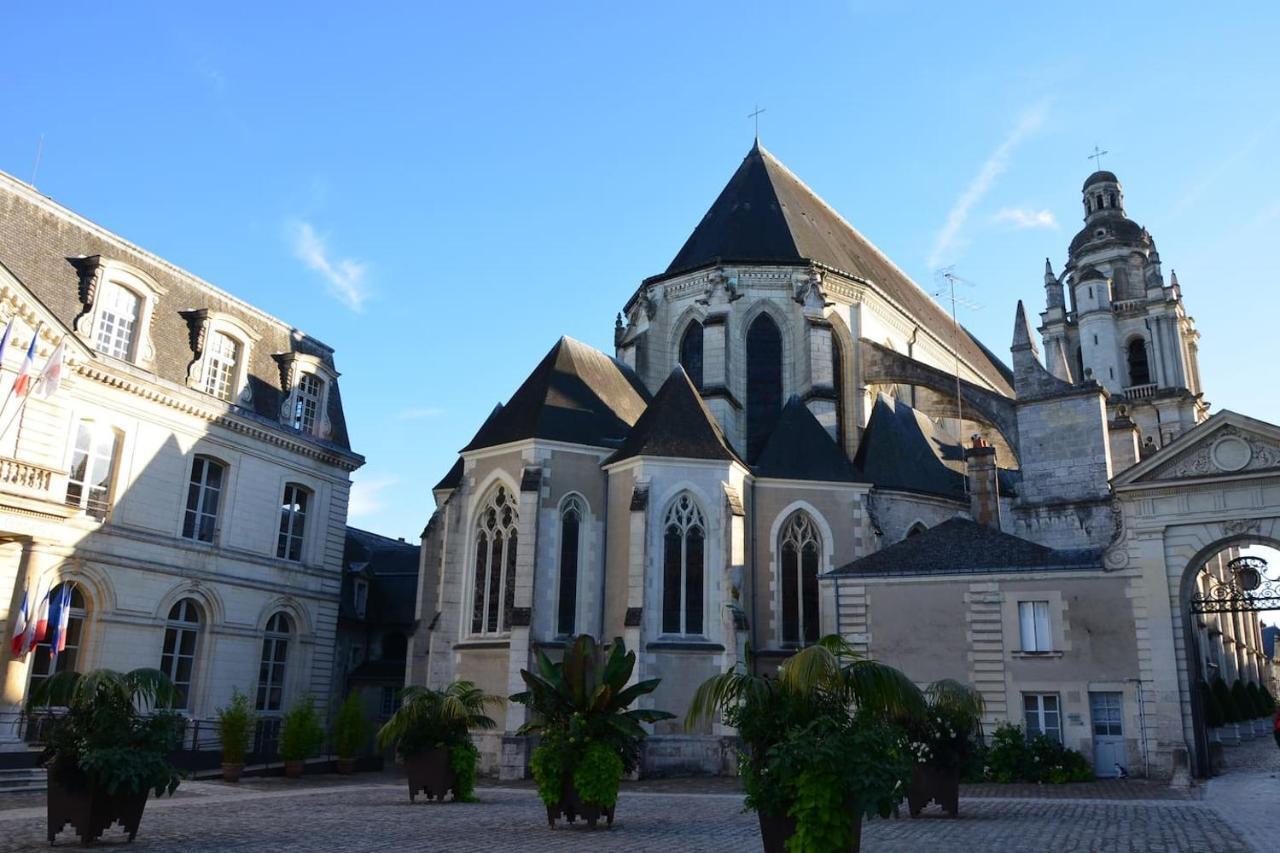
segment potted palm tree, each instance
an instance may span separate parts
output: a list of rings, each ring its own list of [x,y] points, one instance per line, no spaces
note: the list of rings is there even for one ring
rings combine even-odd
[[[486,708],[502,703],[499,697],[488,695],[470,681],[455,681],[440,691],[421,686],[409,686],[400,692],[401,705],[377,733],[379,749],[394,749],[405,765],[411,803],[421,791],[430,799],[440,801],[452,791],[453,801],[473,801],[479,753],[471,740],[470,731],[495,729],[497,723],[485,713]]]
[[[70,822],[85,845],[97,839],[117,820],[134,840],[148,796],[153,789],[158,797],[175,791],[180,778],[166,757],[179,743],[184,719],[169,709],[177,695],[171,682],[157,669],[138,669],[125,673],[102,669],[85,674],[69,671],[57,673],[34,689],[28,708],[66,708],[48,730],[42,760],[48,771],[48,838],[51,845],[62,828]]]
[[[916,760],[912,773],[908,799],[910,815],[915,818],[930,801],[935,801],[952,817],[958,816],[959,789],[961,774],[966,762],[979,746],[981,738],[981,719],[986,707],[981,694],[969,686],[953,680],[946,679],[932,683],[926,692],[927,705],[924,716],[903,721],[911,739]]]
[[[341,705],[335,721],[333,736],[335,750],[337,754],[336,766],[339,774],[350,774],[354,772],[358,755],[365,749],[369,731],[364,716],[359,695],[352,691]]]
[[[801,850],[811,853],[842,853],[859,850],[863,817],[873,815],[888,816],[901,801],[904,781],[911,775],[908,747],[892,720],[924,713],[924,699],[918,688],[899,670],[864,658],[837,635],[829,635],[784,661],[775,677],[752,674],[750,654],[745,668],[711,677],[695,693],[685,723],[689,729],[717,717],[738,730],[741,744],[739,764],[746,790],[746,808],[758,813],[765,853]]]
[[[298,703],[285,714],[282,720],[279,745],[279,751],[284,763],[284,776],[295,779],[303,775],[306,759],[315,755],[324,744],[325,732],[312,701],[308,698]]]
[[[249,697],[234,688],[231,703],[217,710],[217,729],[222,751],[222,769],[224,782],[237,783],[242,773],[246,756],[253,738],[257,718],[250,705]]]
[[[602,815],[611,826],[621,777],[638,766],[645,731],[640,725],[673,718],[667,711],[628,708],[634,701],[656,689],[661,679],[650,679],[627,686],[635,666],[636,654],[627,651],[621,637],[605,648],[589,635],[581,635],[566,649],[562,662],[552,662],[540,649],[537,655],[538,672],[520,671],[529,690],[510,696],[511,700],[526,705],[533,717],[518,733],[540,735],[540,742],[531,757],[531,768],[552,829],[561,814],[571,823],[581,815],[593,829]]]

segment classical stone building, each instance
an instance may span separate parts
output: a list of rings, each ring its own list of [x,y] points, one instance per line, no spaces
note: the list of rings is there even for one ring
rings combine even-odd
[[[1086,180],[1086,228],[1072,243],[1063,282],[1048,273],[1043,360],[1029,317],[1018,304],[1010,350],[1012,369],[946,314],[876,247],[757,143],[665,271],[641,282],[615,323],[615,356],[562,337],[510,399],[490,414],[434,492],[437,505],[424,534],[417,630],[410,644],[410,678],[435,685],[464,677],[501,696],[521,689],[520,672],[539,648],[554,654],[576,632],[621,638],[640,656],[636,678],[663,678],[648,703],[682,715],[701,680],[735,666],[769,667],[822,634],[835,632],[923,683],[948,676],[973,683],[986,697],[990,724],[1010,720],[1084,750],[1100,773],[1200,771],[1205,734],[1195,698],[1200,665],[1185,645],[1194,605],[1182,572],[1193,578],[1218,552],[1280,535],[1264,517],[1280,514],[1273,428],[1225,412],[1208,419],[1196,372],[1196,336],[1175,281],[1166,285],[1150,235],[1126,219],[1118,180],[1104,172]],[[669,722],[656,725],[645,755],[648,770],[726,770],[728,730],[714,726],[692,734]],[[482,748],[489,768],[514,776],[525,772],[527,743],[513,734],[524,720],[522,706],[508,704]],[[1176,532],[1182,510],[1155,495],[1199,488],[1207,497],[1191,504],[1220,534],[1195,533],[1203,552],[1155,551],[1151,537]]]
[[[36,335],[37,366],[62,342],[66,358],[62,387],[53,397],[32,396],[23,407],[9,399],[0,418],[0,594],[6,641],[25,592],[34,599],[63,583],[74,585],[68,648],[57,660],[57,669],[160,667],[177,683],[186,714],[206,719],[239,688],[269,717],[308,694],[324,704],[330,695],[350,475],[363,460],[350,449],[332,350],[314,338],[77,215],[9,176],[0,175],[0,322],[13,321],[14,334],[4,360],[0,391],[7,393],[29,341]],[[16,739],[15,714],[32,686],[51,672],[48,646],[16,660],[5,642],[4,661],[4,738]]]

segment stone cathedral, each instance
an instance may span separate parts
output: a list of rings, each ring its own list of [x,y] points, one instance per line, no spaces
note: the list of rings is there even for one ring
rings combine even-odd
[[[1112,172],[1096,171],[1083,186],[1084,223],[1058,276],[1045,261],[1045,307],[1037,327],[1019,303],[1006,359],[962,328],[870,241],[757,142],[665,270],[639,283],[616,320],[612,355],[562,336],[509,399],[494,408],[434,490],[436,506],[424,533],[416,632],[410,648],[409,681],[437,686],[462,677],[497,695],[516,693],[537,649],[554,656],[575,633],[622,639],[639,657],[636,678],[663,678],[650,704],[682,716],[696,687],[708,676],[740,665],[771,669],[797,648],[833,631],[921,683],[954,677],[983,691],[991,723],[1009,720],[1086,752],[1100,776],[1121,772],[1168,777],[1205,772],[1209,744],[1195,685],[1215,674],[1257,680],[1265,676],[1255,617],[1226,620],[1195,611],[1193,598],[1231,580],[1240,550],[1280,532],[1280,429],[1228,411],[1210,416],[1197,369],[1198,337],[1174,273],[1165,274],[1152,235],[1127,216],[1121,184]],[[658,725],[646,747],[645,772],[734,772],[723,726],[689,733],[674,722]],[[529,745],[517,735],[525,709],[509,703],[499,715],[499,732],[479,736],[487,770],[511,779],[525,774]]]

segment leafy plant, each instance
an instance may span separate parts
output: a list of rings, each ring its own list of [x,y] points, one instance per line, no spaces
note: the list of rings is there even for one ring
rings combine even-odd
[[[573,772],[573,786],[582,802],[610,808],[616,803],[621,779],[624,771],[622,758],[605,744],[597,741],[589,744],[584,751]]]
[[[661,679],[650,679],[627,686],[636,663],[635,653],[627,651],[620,637],[606,648],[589,635],[580,635],[566,651],[561,662],[553,662],[540,649],[537,656],[537,672],[520,671],[528,690],[512,695],[510,700],[524,705],[530,710],[532,719],[518,730],[520,734],[541,734],[542,741],[530,761],[540,796],[548,806],[561,802],[564,783],[573,782],[582,800],[601,806],[613,806],[621,776],[637,767],[645,731],[640,725],[673,718],[669,712],[646,709],[628,709],[632,702],[656,689]],[[592,789],[588,792],[576,787],[579,768],[588,765],[583,778]],[[603,775],[616,772],[610,793]],[[617,763],[603,758],[607,754],[616,757]],[[591,800],[587,796],[599,796],[608,800]]]
[[[177,697],[174,685],[157,669],[136,669],[126,673],[102,669],[85,674],[69,671],[54,674],[34,690],[27,709],[65,707],[67,712],[50,725],[42,758],[51,775],[73,785],[80,778],[113,794],[122,788],[137,793],[152,789],[159,796],[177,789],[180,778],[166,756],[179,744],[184,719],[168,709]]]
[[[218,709],[216,725],[221,745],[223,761],[228,764],[243,764],[247,753],[251,744],[257,721],[257,717],[252,708],[248,696],[233,688],[232,700],[228,705]]]
[[[1237,723],[1241,721],[1231,689],[1221,676],[1216,676],[1211,686],[1214,694],[1223,712],[1223,718],[1224,724]]]
[[[1226,721],[1223,708],[1216,692],[1207,682],[1201,681],[1199,685],[1205,716],[1206,725],[1211,728],[1218,728],[1224,725]]]
[[[1270,691],[1266,686],[1262,686],[1261,691],[1263,695],[1268,715],[1276,711],[1277,703]]]
[[[402,757],[433,749],[470,743],[470,730],[492,730],[498,724],[484,712],[487,708],[502,703],[499,697],[487,695],[471,681],[455,681],[441,691],[417,685],[407,687],[400,692],[401,705],[377,733],[379,749],[395,748]]]
[[[1247,687],[1250,697],[1251,708],[1253,712],[1252,715],[1255,718],[1261,718],[1269,715],[1270,709],[1262,688],[1257,682],[1249,682]]]
[[[476,801],[474,794],[479,757],[479,751],[470,741],[450,746],[450,766],[455,776],[455,799],[464,802],[472,802]]]
[[[889,815],[901,799],[912,761],[905,740],[891,720],[922,716],[927,705],[919,689],[900,671],[862,657],[840,637],[831,635],[800,651],[783,663],[776,678],[741,669],[711,677],[697,689],[685,720],[688,729],[719,715],[727,725],[736,727],[745,748],[739,753],[740,771],[745,781],[747,808],[769,816],[795,818],[796,832],[789,844],[790,849],[816,852],[846,850],[858,836],[852,816]]]
[[[985,711],[985,704],[981,694],[971,687],[950,678],[932,683],[926,692],[926,708],[923,716],[905,718],[901,723],[911,740],[912,749],[918,763],[940,768],[965,768],[982,743],[981,718]]]
[[[1235,722],[1245,723],[1251,720],[1254,715],[1251,705],[1249,694],[1242,680],[1238,678],[1231,685],[1231,697],[1236,710],[1237,718]]]
[[[997,728],[987,758],[990,779],[1003,783],[1020,782],[1061,784],[1062,783],[1090,781],[1093,777],[1087,759],[1081,754],[1040,733],[1028,739],[1020,726],[1005,724]]]
[[[280,734],[279,751],[283,761],[302,761],[316,754],[324,744],[325,732],[313,702],[309,699],[304,699],[283,715]]]
[[[335,719],[333,735],[334,747],[339,759],[351,760],[364,750],[369,733],[369,727],[365,719],[359,695],[352,691],[340,707]]]

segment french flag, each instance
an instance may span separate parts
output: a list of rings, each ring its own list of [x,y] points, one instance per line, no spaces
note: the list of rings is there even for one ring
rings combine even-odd
[[[40,597],[40,602],[36,610],[37,615],[28,618],[19,655],[24,655],[33,650],[37,644],[43,640],[48,618],[49,596],[46,592],[46,596]]]
[[[49,620],[49,614],[52,595],[51,593],[45,596],[42,601],[37,615],[35,621],[35,626],[33,636],[33,640],[28,647],[33,649],[46,638]]]
[[[57,657],[66,647],[70,605],[71,583],[64,583],[58,597],[56,621],[50,641],[50,672],[56,672]]]
[[[15,614],[14,631],[11,642],[11,649],[13,658],[20,658],[25,650],[24,636],[26,632],[29,615],[29,592],[25,590],[19,611]]]
[[[13,388],[13,394],[20,399],[24,398],[30,391],[37,377],[34,362],[39,335],[38,330],[33,335],[25,357],[20,367],[18,375]]]

